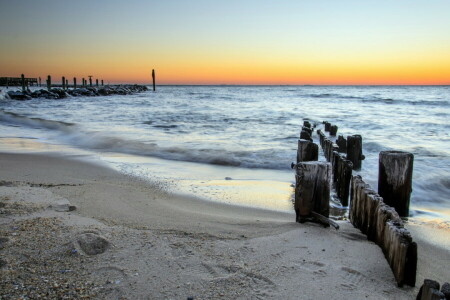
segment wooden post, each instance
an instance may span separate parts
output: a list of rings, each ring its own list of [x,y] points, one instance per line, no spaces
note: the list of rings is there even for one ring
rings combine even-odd
[[[102,78],[101,82],[101,86],[104,86],[104,82]]]
[[[89,84],[92,88],[92,76],[91,75],[87,77],[89,77]]]
[[[446,296],[443,292],[439,291],[440,284],[436,281],[428,279],[425,279],[423,284],[420,289],[417,297],[416,300],[445,300]]]
[[[350,160],[353,164],[353,169],[357,170],[361,169],[361,161],[365,158],[363,154],[362,153],[362,139],[361,135],[353,135],[347,137],[347,159]]]
[[[41,87],[41,77],[39,77],[39,87]]]
[[[334,172],[334,178],[333,178],[336,183],[336,193],[340,201],[343,206],[348,206],[348,202],[350,193],[350,183],[352,176],[352,165],[351,161],[347,160],[341,155],[339,155],[337,151],[334,154],[334,164],[333,168]]]
[[[321,215],[327,218],[329,217],[330,184],[331,174],[331,168],[330,164],[322,162],[301,162],[297,164],[296,171],[295,207],[296,217],[296,222],[303,223],[313,216],[313,212]]]
[[[152,69],[152,75],[153,87],[153,91],[156,91],[156,86],[155,75],[155,71],[156,70]]]
[[[68,79],[66,79],[66,84],[65,82],[66,90],[68,90]]]
[[[25,78],[24,74],[21,74],[21,79],[22,91],[24,94],[26,90],[25,83]]]
[[[82,78],[82,87],[85,87],[86,83],[85,82],[85,78]]]
[[[347,140],[341,135],[339,135],[336,141],[336,143],[338,146],[339,147],[338,152],[345,153],[347,152]]]
[[[97,88],[99,85],[99,81],[100,80],[96,79],[96,84]]]
[[[338,130],[338,126],[335,125],[331,125],[330,128],[330,136],[336,136]]]
[[[62,89],[65,90],[65,78],[66,77],[62,76]]]
[[[76,89],[77,88],[77,84],[76,77],[74,77],[73,80],[73,85],[74,87],[72,88]]]
[[[303,124],[304,127],[311,128],[311,123],[308,121],[304,121]]]
[[[300,139],[309,140],[307,141],[313,142],[313,139],[312,141],[311,135],[308,131],[302,130],[300,134]]]
[[[310,136],[312,136],[313,130],[311,128],[304,126],[302,126],[302,131],[304,131],[308,132]]]
[[[324,130],[325,132],[329,132],[330,130],[331,124],[329,122],[325,121],[324,122]]]
[[[298,141],[297,159],[297,163],[305,161],[317,161],[318,159],[318,145],[308,140],[300,139]]]
[[[47,80],[47,88],[49,92],[51,89],[51,77],[52,76],[48,75]]]
[[[407,217],[409,213],[410,196],[412,191],[412,180],[414,155],[412,153],[397,151],[383,151],[379,153],[379,167],[378,188],[378,192],[386,204],[394,207],[398,214],[402,217]]]

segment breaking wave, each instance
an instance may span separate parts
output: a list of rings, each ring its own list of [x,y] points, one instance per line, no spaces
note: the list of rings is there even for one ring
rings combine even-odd
[[[57,140],[61,140],[70,145],[84,149],[137,155],[148,156],[177,161],[184,161],[226,166],[252,168],[275,169],[285,169],[290,165],[290,160],[283,157],[283,153],[272,149],[255,151],[232,151],[224,149],[212,149],[174,146],[170,147],[162,147],[152,142],[146,142],[108,135],[104,132],[94,131],[87,131],[81,126],[72,123],[36,118],[31,118],[10,112],[0,111],[0,123],[37,129],[45,129],[54,131],[57,135]]]

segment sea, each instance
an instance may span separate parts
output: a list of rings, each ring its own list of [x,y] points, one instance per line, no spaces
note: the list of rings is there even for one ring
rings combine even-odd
[[[294,174],[289,165],[296,160],[297,142],[303,122],[307,120],[321,128],[324,120],[338,126],[338,135],[346,136],[356,134],[362,135],[364,160],[358,174],[376,190],[378,177],[378,152],[385,150],[407,151],[414,154],[413,189],[411,197],[410,216],[406,221],[422,223],[446,230],[450,229],[450,86],[158,86],[156,92],[151,91],[129,95],[117,95],[94,97],[70,97],[60,100],[35,99],[27,101],[6,100],[4,87],[0,87],[0,152],[58,154],[99,161],[125,173],[148,180],[173,193],[189,194],[210,201],[293,213]],[[332,216],[337,219],[346,219],[349,209],[340,205],[338,201],[331,200]],[[314,132],[313,138],[318,144],[318,136]],[[325,160],[321,152],[319,160]]]

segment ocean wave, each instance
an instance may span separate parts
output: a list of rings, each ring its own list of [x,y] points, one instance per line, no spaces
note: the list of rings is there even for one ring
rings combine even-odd
[[[319,93],[317,94],[312,94],[300,95],[303,96],[314,98],[337,99],[354,100],[371,103],[371,102],[375,103],[396,104],[401,104],[416,105],[422,106],[420,105],[431,106],[450,106],[450,101],[444,99],[440,100],[418,100],[398,99],[382,97],[374,95],[360,96],[349,95],[333,93]]]
[[[227,166],[251,168],[274,169],[285,169],[289,168],[290,160],[287,154],[283,156],[283,151],[277,151],[272,149],[253,151],[233,151],[225,149],[211,149],[205,148],[197,149],[188,145],[182,146],[160,146],[156,143],[150,142],[146,142],[108,135],[104,132],[94,131],[86,131],[80,126],[76,124],[66,122],[33,118],[10,112],[0,111],[0,123],[7,125],[12,125],[31,128],[45,129],[53,131],[56,135],[57,140],[79,148],[107,152],[112,152],[144,156],[148,156],[177,161],[184,161]],[[164,128],[174,128],[177,126],[169,126],[157,125],[153,127]]]
[[[57,130],[65,132],[69,132],[74,130],[73,126],[76,124],[61,121],[57,121],[44,119],[40,118],[32,118],[20,115],[12,112],[4,111],[0,110],[0,122],[6,123],[11,125],[31,127],[32,128],[42,128],[52,130]]]

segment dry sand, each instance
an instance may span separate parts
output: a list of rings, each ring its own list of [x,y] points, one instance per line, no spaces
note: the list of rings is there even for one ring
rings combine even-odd
[[[282,213],[207,202],[191,197],[167,193],[163,184],[145,182],[133,177],[124,175],[106,167],[63,157],[22,154],[0,154],[0,252],[1,260],[0,299],[17,299],[21,297],[65,298],[69,299],[87,296],[97,299],[195,299],[414,299],[419,288],[397,287],[392,273],[380,249],[346,221],[341,221],[339,231],[313,224],[299,224],[294,222],[294,214]],[[428,276],[442,282],[447,279],[449,274],[445,267],[449,260],[449,250],[426,242],[412,233],[419,246],[418,287]],[[68,200],[76,207],[75,211],[56,211],[55,203]],[[97,248],[88,249],[82,241],[98,239]]]

